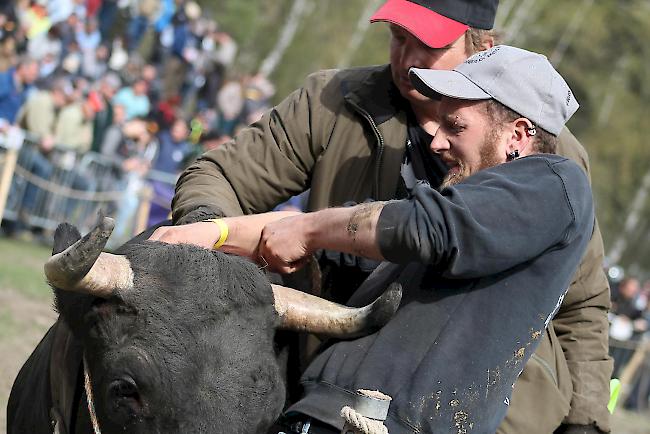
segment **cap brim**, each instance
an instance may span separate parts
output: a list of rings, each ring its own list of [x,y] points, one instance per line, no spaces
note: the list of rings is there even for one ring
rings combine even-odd
[[[415,89],[423,95],[433,99],[439,99],[441,95],[457,99],[472,100],[482,100],[494,98],[462,74],[454,70],[436,70],[415,68],[411,68],[409,72],[409,77]]]
[[[426,45],[432,48],[442,48],[456,41],[469,27],[465,24],[456,21],[439,14],[425,7],[406,0],[388,0],[370,19],[371,23],[381,21],[392,23],[404,28]]]

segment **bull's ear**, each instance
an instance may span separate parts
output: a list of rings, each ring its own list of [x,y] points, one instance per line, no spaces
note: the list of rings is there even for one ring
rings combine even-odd
[[[54,234],[54,239],[52,255],[58,254],[73,244],[81,238],[81,235],[78,229],[74,226],[70,224],[66,223],[61,223],[57,228]]]

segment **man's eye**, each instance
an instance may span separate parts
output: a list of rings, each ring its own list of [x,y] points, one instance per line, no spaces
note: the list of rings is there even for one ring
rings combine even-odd
[[[457,134],[461,132],[465,129],[465,126],[460,124],[455,123],[447,125],[446,129],[451,133],[453,134]]]

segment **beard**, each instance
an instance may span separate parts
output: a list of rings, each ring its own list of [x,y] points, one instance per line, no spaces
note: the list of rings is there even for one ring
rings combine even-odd
[[[440,189],[443,189],[461,182],[468,177],[481,170],[501,164],[501,162],[498,157],[497,143],[500,136],[500,131],[496,130],[492,130],[485,138],[480,147],[479,154],[480,159],[478,168],[472,172],[468,166],[460,159],[455,157],[449,153],[445,156],[444,160],[453,162],[456,164],[443,180]]]

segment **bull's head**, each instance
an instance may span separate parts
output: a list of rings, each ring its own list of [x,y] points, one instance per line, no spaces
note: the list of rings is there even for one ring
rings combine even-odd
[[[113,228],[112,220],[104,218],[94,230],[80,240],[78,230],[68,225],[60,225],[55,236],[54,255],[44,267],[48,282],[54,287],[59,311],[74,333],[83,343],[94,389],[96,410],[103,432],[215,432],[262,433],[279,414],[284,403],[283,373],[273,346],[274,329],[281,328],[341,337],[357,336],[377,329],[392,316],[400,300],[400,290],[391,289],[371,305],[358,309],[347,308],[285,287],[271,285],[255,265],[243,259],[187,245],[170,245],[148,242],[126,244],[116,255],[101,252]]]

